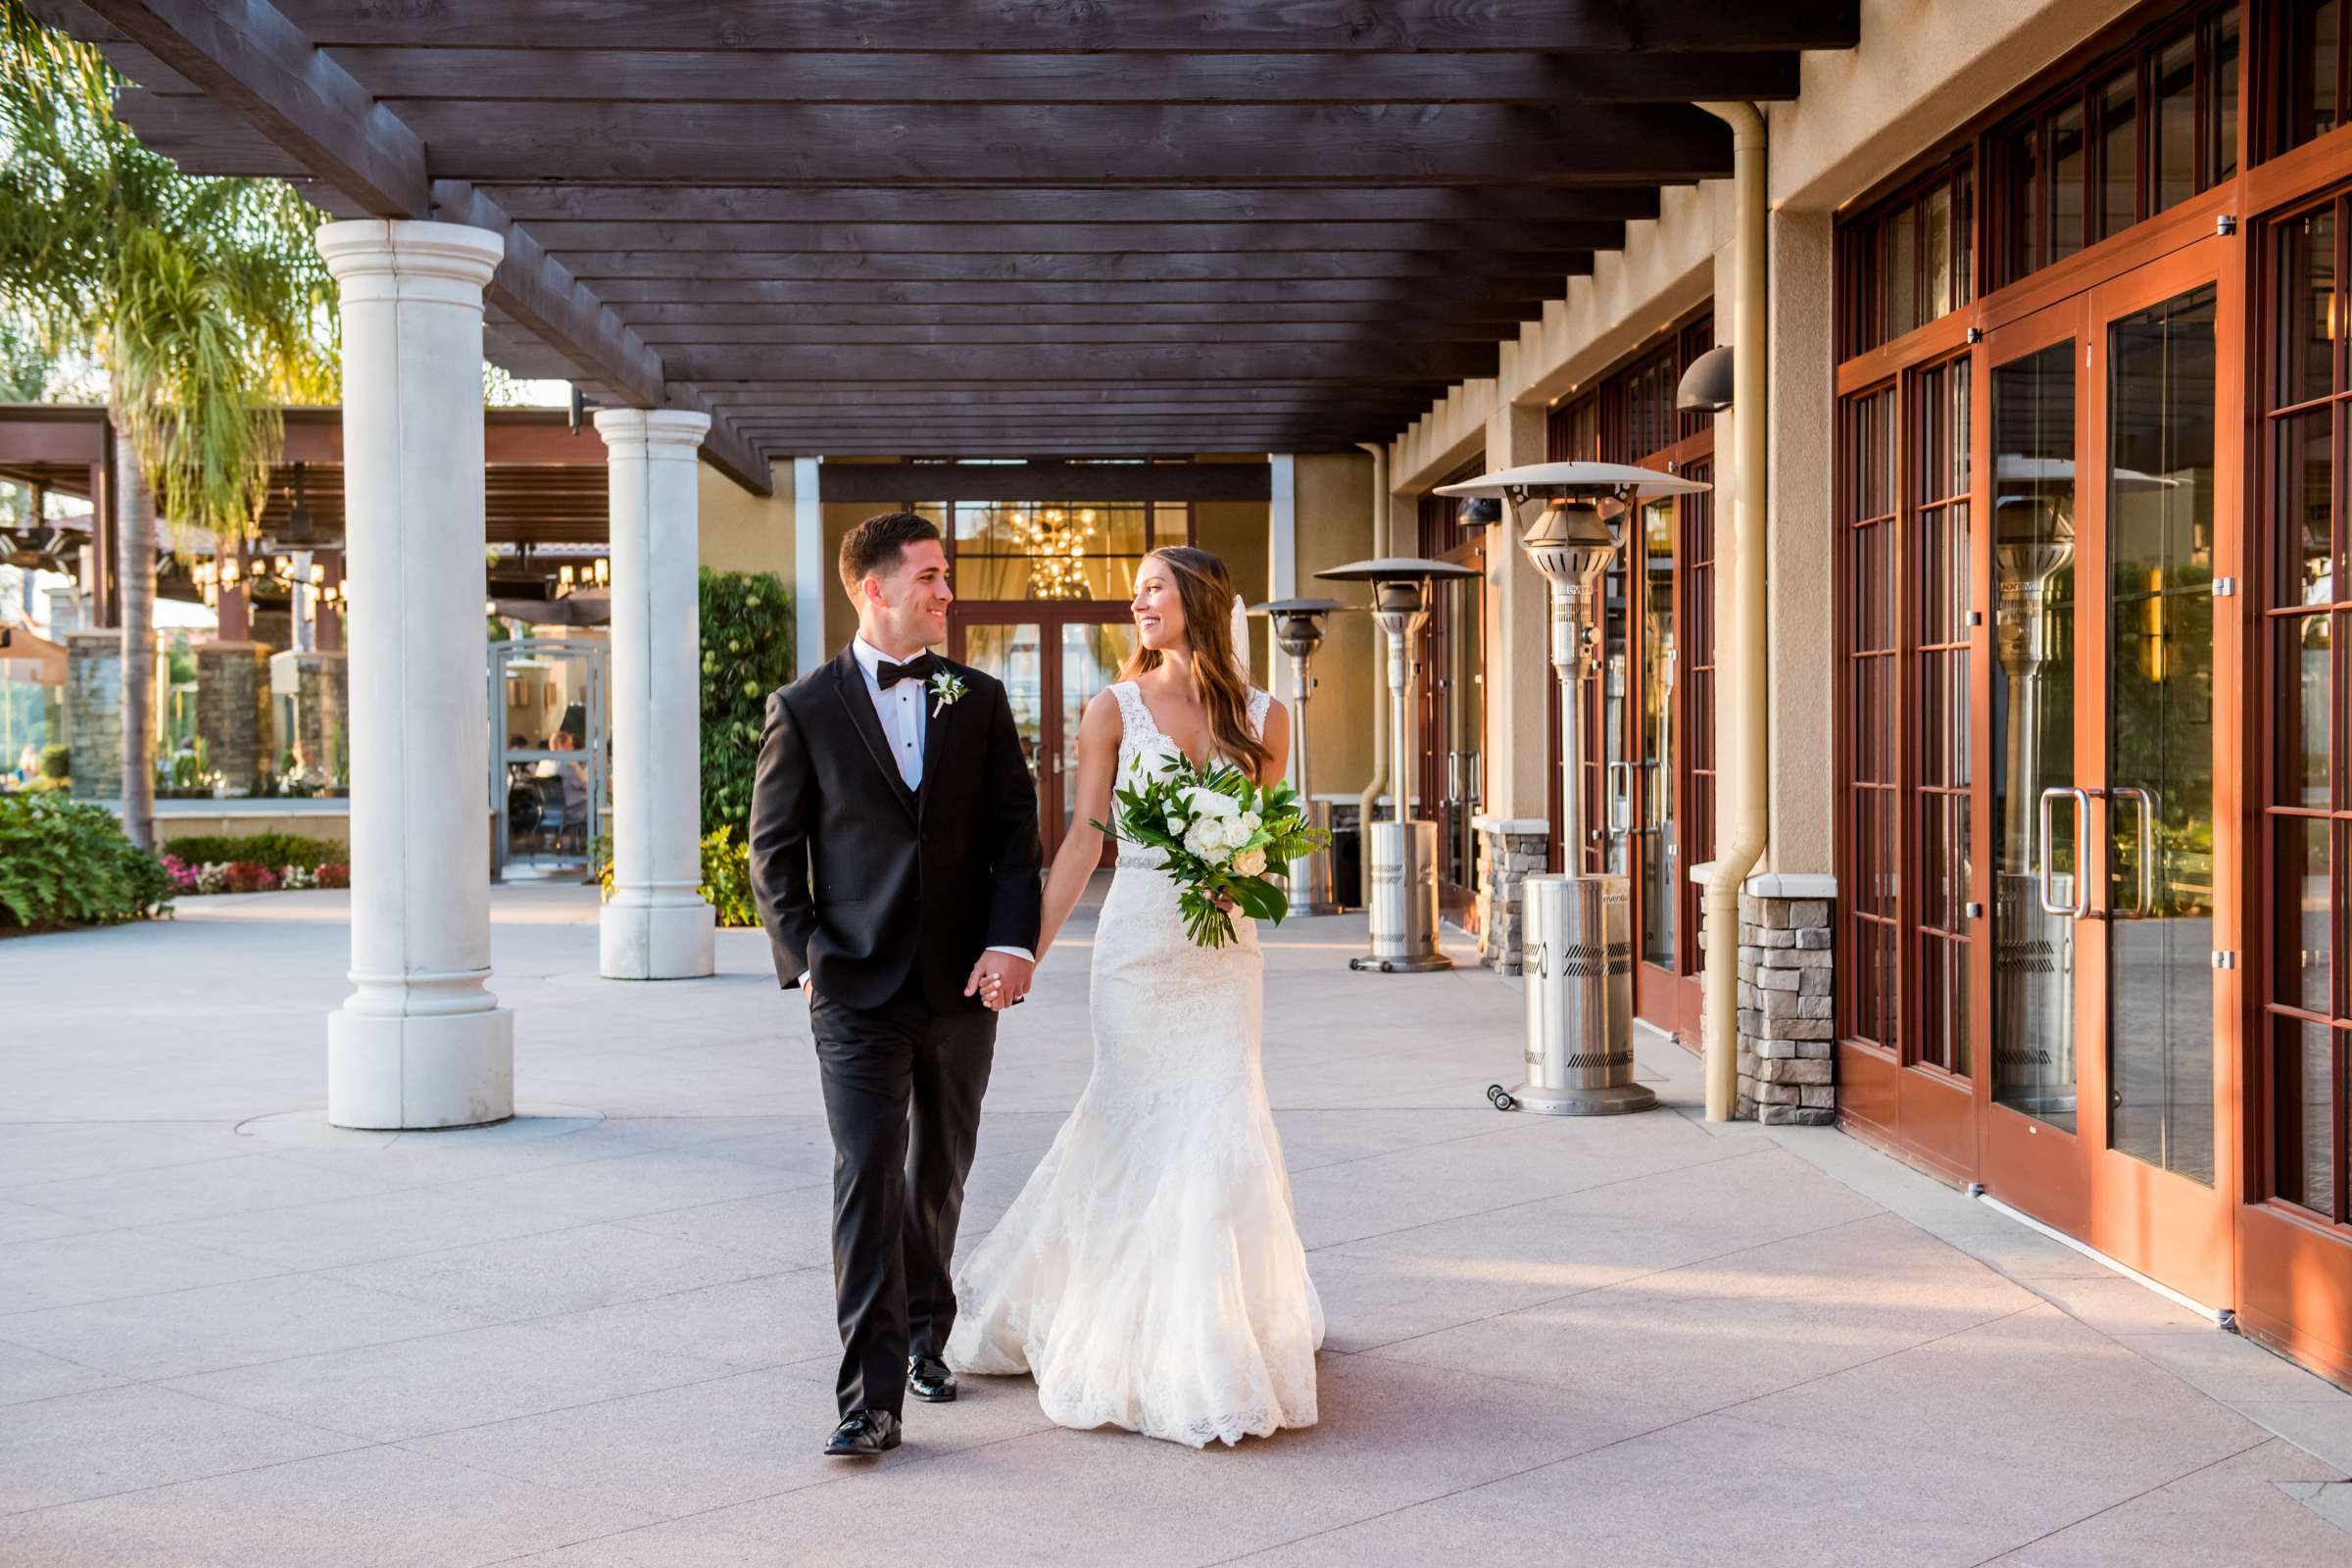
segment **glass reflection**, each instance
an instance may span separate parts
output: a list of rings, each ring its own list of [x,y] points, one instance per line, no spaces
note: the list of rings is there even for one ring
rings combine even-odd
[[[2077,1123],[2074,1032],[2074,949],[2071,918],[2043,911],[2039,895],[2045,855],[2055,903],[2073,904],[2077,843],[2063,798],[2054,804],[2055,843],[2040,840],[2039,806],[2044,789],[2073,786],[2075,548],[2075,343],[2070,339],[1993,368],[1991,389],[1997,653],[2002,676],[1992,687],[1992,796],[1999,836],[1994,865],[1993,1097],[1995,1101],[2072,1131]]]
[[[2107,824],[2110,953],[2107,1016],[2111,1147],[2143,1161],[2210,1186],[2214,1180],[2214,939],[2213,695],[2215,621],[2212,583],[2215,483],[2216,291],[2208,284],[2108,327],[2107,539],[2109,599]]]

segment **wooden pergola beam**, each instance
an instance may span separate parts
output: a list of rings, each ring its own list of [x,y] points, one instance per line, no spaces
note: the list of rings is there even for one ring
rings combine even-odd
[[[1093,55],[853,52],[798,53],[768,49],[433,48],[357,45],[336,50],[349,71],[380,99],[498,99],[550,102],[715,100],[736,103],[1276,103],[1280,104],[1682,102],[1727,97],[1781,101],[1797,95],[1797,57],[1792,51],[1687,52],[1671,56],[1628,53],[1132,54],[1108,68]]]
[[[1058,380],[1147,384],[1159,378],[1250,381],[1278,376],[1342,384],[1362,381],[1445,382],[1495,374],[1499,351],[1497,344],[1397,344],[1337,349],[1307,356],[1294,347],[1238,345],[1075,345],[1064,348],[1009,347],[988,350],[984,363],[1008,382]],[[974,357],[965,351],[910,346],[760,348],[734,345],[679,346],[670,357],[673,368],[700,379],[738,379],[753,373],[778,379],[924,382],[969,369]]]
[[[1539,316],[1544,293],[1532,283],[1520,288],[1503,279],[1481,280],[1447,276],[1404,279],[1285,279],[1233,281],[1146,282],[895,280],[785,281],[760,278],[703,279],[615,277],[602,281],[596,292],[613,303],[754,303],[792,307],[966,303],[997,308],[1034,303],[1068,305],[1215,304],[1310,305],[1329,302],[1413,305],[1452,304],[1517,312],[1521,320]]]
[[[1432,221],[1326,225],[1196,222],[993,224],[649,221],[542,220],[531,225],[534,236],[552,251],[694,254],[754,253],[764,255],[928,255],[1205,253],[1350,253],[1489,251],[1501,242],[1515,252],[1572,252],[1622,248],[1625,223],[1596,220],[1504,225]]]
[[[1259,0],[1158,0],[1145,6],[1005,4],[999,0],[894,0],[878,4],[810,3],[807,0],[614,0],[589,8],[557,0],[470,0],[465,5],[354,5],[345,0],[284,0],[286,14],[322,45],[726,50],[752,43],[766,49],[914,54],[1095,51],[1371,54],[1389,52],[1757,51],[1852,47],[1859,33],[1858,0],[1776,0],[1770,4],[1727,5],[1716,0],[1383,0],[1377,5],[1327,0],[1270,6]]]
[[[612,277],[798,281],[1116,283],[1221,282],[1293,279],[1519,278],[1562,280],[1591,272],[1592,253],[1496,251],[1457,253],[1350,252],[1054,253],[950,256],[887,253],[855,255],[754,253],[568,252],[561,260],[582,281]]]
[[[658,304],[625,303],[614,307],[615,314],[651,339],[658,328],[869,327],[1015,328],[1110,325],[1228,327],[1246,325],[1360,325],[1380,329],[1460,331],[1484,341],[1515,334],[1521,316],[1510,309],[1422,309],[1399,303],[1337,302],[1287,307],[1242,304],[942,304],[880,306],[781,306],[759,304],[674,302]]]
[[[439,218],[499,232],[507,252],[485,292],[485,301],[518,320],[592,377],[652,408],[670,402],[660,359],[487,198],[466,187],[432,181],[420,139],[266,0],[98,0],[91,9],[267,139],[295,158],[312,173],[373,216],[392,219]],[[713,464],[754,493],[773,493],[768,467],[751,446],[715,418],[704,450]]]
[[[1460,224],[1653,220],[1660,212],[1658,191],[1650,186],[1520,187],[1488,185],[1475,190],[1408,180],[1389,185],[1153,186],[879,186],[567,184],[547,182],[486,186],[503,207],[521,220],[726,222],[1040,224],[1108,222],[1195,222],[1329,225],[1374,222],[1438,222]]]
[[[1406,321],[1384,323],[1153,323],[933,325],[847,325],[820,321],[806,325],[727,324],[652,325],[641,329],[647,342],[658,350],[717,344],[807,346],[827,344],[953,346],[1115,344],[1365,344],[1389,342],[1493,342],[1496,334],[1492,329]]]
[[[1571,109],[1509,105],[1382,106],[984,105],[788,105],[587,103],[559,109],[541,103],[419,100],[407,103],[404,119],[432,149],[436,174],[482,183],[518,180],[662,181],[688,169],[710,183],[802,182],[863,186],[971,182],[1149,184],[1399,182],[1408,177],[1462,184],[1575,185],[1686,180],[1723,176],[1732,169],[1729,127],[1692,106],[1580,105]]]

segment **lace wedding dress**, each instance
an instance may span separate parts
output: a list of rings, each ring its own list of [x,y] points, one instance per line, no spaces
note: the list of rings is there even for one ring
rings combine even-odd
[[[1034,1375],[1045,1414],[1073,1429],[1112,1425],[1198,1447],[1316,1421],[1315,1355],[1326,1326],[1295,1222],[1290,1187],[1260,1065],[1263,962],[1252,921],[1236,918],[1238,941],[1216,951],[1196,946],[1185,933],[1173,879],[1157,869],[1158,854],[1123,843],[1098,927],[1092,971],[1094,1072],[1077,1105],[1008,1212],[973,1251],[956,1281],[959,1311],[945,1356],[960,1372]],[[1131,682],[1110,686],[1123,717],[1117,774],[1174,751]],[[1249,719],[1262,727],[1269,698],[1253,690]]]

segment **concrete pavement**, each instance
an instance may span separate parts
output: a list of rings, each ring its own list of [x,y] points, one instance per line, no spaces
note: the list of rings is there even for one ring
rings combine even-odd
[[[825,1231],[829,1159],[806,1025],[752,934],[721,932],[716,979],[645,985],[598,980],[595,904],[579,888],[496,892],[497,995],[516,1009],[519,1122],[457,1134],[351,1135],[322,1125],[324,1015],[347,992],[342,894],[187,900],[172,923],[0,942],[0,1563],[134,1565],[975,1563],[2346,1563],[2352,1555],[2352,1397],[1835,1131],[1704,1125],[1694,1060],[1655,1038],[1640,1054],[1669,1108],[1632,1119],[1561,1122],[1494,1113],[1480,1092],[1516,1076],[1519,991],[1474,968],[1415,978],[1348,974],[1361,919],[1300,920],[1270,936],[1267,1067],[1329,1327],[1318,1427],[1221,1452],[1050,1427],[1024,1380],[971,1380],[955,1406],[911,1406],[906,1447],[869,1469],[819,1460],[836,1355]],[[965,1225],[967,1243],[1002,1213],[1086,1079],[1089,1048],[1081,928],[1004,1028]]]

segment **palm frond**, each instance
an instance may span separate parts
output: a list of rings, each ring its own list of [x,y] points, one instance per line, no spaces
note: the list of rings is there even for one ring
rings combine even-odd
[[[0,303],[27,321],[46,345],[87,344],[108,374],[110,406],[153,486],[158,509],[185,546],[196,532],[228,538],[251,531],[283,442],[278,404],[333,402],[339,393],[335,295],[312,238],[324,216],[282,181],[190,177],[144,145],[112,115],[112,94],[122,80],[96,49],[44,25],[22,0],[0,0]]]

